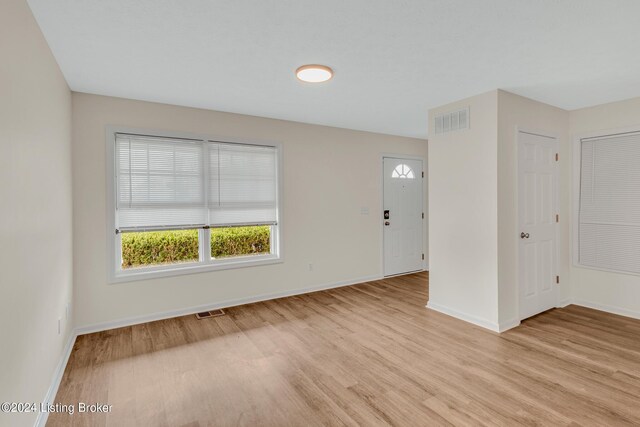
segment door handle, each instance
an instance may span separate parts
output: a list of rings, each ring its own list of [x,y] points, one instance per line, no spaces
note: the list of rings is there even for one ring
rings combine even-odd
[[[528,239],[530,237],[529,233],[522,232],[520,235],[521,239]]]
[[[389,226],[390,224],[390,222],[389,221],[385,221],[384,224],[385,226]]]

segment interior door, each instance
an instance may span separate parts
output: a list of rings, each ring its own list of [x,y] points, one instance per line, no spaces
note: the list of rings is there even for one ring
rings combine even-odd
[[[555,138],[523,132],[518,132],[518,193],[519,227],[517,238],[519,242],[519,268],[520,316],[521,320],[547,310],[556,306],[557,258],[557,238],[556,234],[558,206],[558,173],[557,162],[558,142]]]
[[[383,183],[384,201],[383,205],[384,269],[384,275],[387,276],[422,270],[423,254],[423,168],[422,160],[415,160],[384,157],[383,162],[384,178]]]

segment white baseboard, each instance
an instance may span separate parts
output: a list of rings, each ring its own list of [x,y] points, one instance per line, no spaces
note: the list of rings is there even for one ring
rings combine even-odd
[[[160,320],[192,314],[205,311],[231,307],[286,297],[305,294],[319,291],[358,284],[382,279],[382,276],[374,275],[376,276],[367,276],[353,279],[286,291],[228,300],[212,303],[155,313],[88,325],[80,327],[75,329],[76,335],[81,335],[113,329],[123,327]]]
[[[490,330],[496,332],[501,332],[499,324],[477,316],[464,313],[454,309],[429,301],[426,306],[429,309],[445,314]]]
[[[76,331],[72,331],[68,339],[61,357],[55,371],[49,388],[43,401],[44,404],[53,404],[59,387],[72,350],[77,336]],[[39,412],[35,424],[36,427],[45,427],[49,413],[47,412]]]
[[[511,319],[511,320],[504,322],[499,322],[498,327],[498,332],[502,333],[510,329],[512,329],[520,325],[521,321],[517,319]]]
[[[428,308],[459,319],[493,331],[501,333],[520,325],[520,320],[514,319],[504,322],[495,323],[479,317],[461,312],[429,301],[426,308]],[[556,306],[558,308],[564,308],[571,304],[585,307],[601,311],[636,319],[640,319],[640,312],[619,307],[606,305],[575,299],[566,299],[559,302]]]
[[[601,311],[632,318],[636,319],[640,319],[640,312],[638,311],[632,310],[625,308],[597,303],[587,301],[578,299],[573,299],[566,305],[572,304]]]

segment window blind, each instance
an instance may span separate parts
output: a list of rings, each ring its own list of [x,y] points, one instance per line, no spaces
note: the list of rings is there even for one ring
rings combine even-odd
[[[640,273],[640,133],[625,134],[585,139],[581,140],[581,167],[579,217],[579,261],[582,265],[618,271]]]
[[[117,133],[115,142],[116,186],[116,228],[120,231],[131,231],[247,225],[265,225],[277,223],[277,198],[276,147],[249,145],[200,140],[154,137]]]
[[[209,146],[209,182],[208,217],[211,226],[237,225],[248,224],[275,224],[277,219],[276,200],[276,150],[272,147],[211,142]]]

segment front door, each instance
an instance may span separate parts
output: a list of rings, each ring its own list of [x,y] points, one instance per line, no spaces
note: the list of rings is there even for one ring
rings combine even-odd
[[[423,260],[423,169],[421,160],[415,160],[385,157],[383,161],[384,179],[384,203],[382,220],[384,233],[384,275],[387,276],[422,270]]]
[[[557,244],[556,229],[558,218],[558,177],[557,164],[558,142],[555,138],[523,132],[518,132],[518,185],[519,223],[518,236],[513,236],[519,240],[519,272],[520,320],[524,319],[556,306],[557,258]]]

